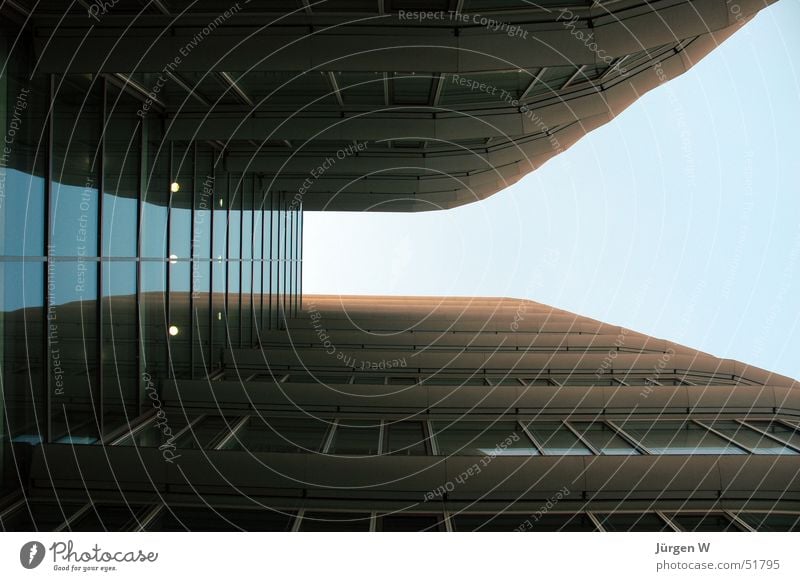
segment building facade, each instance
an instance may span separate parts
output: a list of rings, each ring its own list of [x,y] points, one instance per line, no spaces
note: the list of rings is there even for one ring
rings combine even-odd
[[[770,2],[652,2],[429,2],[421,12],[416,2],[203,2],[179,7],[173,2],[61,2],[16,0],[0,6],[0,131],[4,136],[0,174],[0,414],[2,483],[0,522],[3,530],[656,530],[792,530],[798,514],[798,405],[794,380],[530,302],[505,299],[302,297],[303,210],[424,211],[449,208],[484,198],[511,184],[623,110],[639,96],[685,71]]]
[[[145,412],[95,445],[46,444],[32,447],[27,495],[0,515],[5,529],[58,527],[76,530],[277,530],[580,531],[603,530],[795,530],[800,518],[800,401],[796,381],[769,372],[524,300],[306,296],[303,310],[283,328],[265,332],[259,348],[226,349],[223,369],[212,377],[163,381]]]

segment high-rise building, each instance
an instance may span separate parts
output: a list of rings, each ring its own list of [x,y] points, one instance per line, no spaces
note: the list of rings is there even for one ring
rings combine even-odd
[[[795,529],[800,515],[800,432],[796,383],[788,378],[523,300],[302,296],[302,219],[304,210],[425,211],[452,207],[493,195],[613,117],[645,92],[685,71],[769,2],[478,2],[433,2],[420,12],[416,2],[200,2],[181,10],[171,3],[13,1],[0,6],[0,131],[4,136],[0,173],[1,480],[0,527],[5,530],[294,530],[662,530]]]
[[[28,457],[30,481],[25,496],[0,516],[5,528],[195,530],[792,530],[800,526],[800,439],[798,383],[786,377],[528,301],[505,299],[307,296],[302,311],[282,328],[263,333],[260,347],[226,349],[223,369],[209,377],[148,383],[145,412],[102,438],[103,445],[68,446],[69,439],[32,446]]]

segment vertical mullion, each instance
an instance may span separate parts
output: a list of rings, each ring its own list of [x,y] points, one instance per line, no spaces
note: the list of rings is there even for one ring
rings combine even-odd
[[[254,290],[255,288],[255,218],[256,211],[255,203],[255,183],[256,177],[254,174],[252,179],[251,200],[251,225],[250,229],[251,233],[250,244],[250,311],[251,330],[250,345],[252,347],[254,340],[258,337],[256,321],[255,298]]]
[[[295,213],[293,208],[289,210],[287,218],[289,221],[289,233],[288,248],[291,250],[288,252],[289,258],[288,266],[289,264],[289,313],[291,317],[294,312],[295,268],[294,258],[295,258],[296,233],[295,226]]]
[[[142,118],[139,123],[139,152],[137,184],[136,243],[136,298],[135,303],[136,315],[135,319],[136,345],[136,385],[138,385],[138,413],[143,413],[144,391],[144,383],[141,379],[143,371],[143,346],[142,323],[142,238],[141,234],[142,224],[142,218],[145,182],[147,173],[147,144],[148,134],[146,121]]]
[[[238,254],[239,272],[239,279],[238,292],[239,296],[237,308],[239,313],[238,320],[239,331],[238,344],[240,348],[243,346],[243,337],[244,333],[243,324],[242,299],[243,273],[244,269],[243,252],[244,245],[243,240],[243,229],[245,208],[244,197],[244,185],[245,175],[244,173],[239,181],[238,193],[239,195],[239,250]]]
[[[265,288],[264,283],[265,247],[265,227],[266,213],[264,207],[265,202],[263,192],[261,192],[261,187],[259,187],[260,206],[261,224],[261,243],[260,254],[261,258],[260,263],[261,267],[260,274],[260,288],[261,288],[259,300],[260,300],[260,314],[259,321],[260,329],[264,330],[264,296]]]
[[[210,206],[210,240],[209,255],[210,259],[209,266],[209,282],[208,305],[209,309],[208,328],[208,340],[209,342],[207,362],[208,372],[211,368],[213,359],[214,315],[214,261],[215,223],[214,216],[215,216],[217,184],[216,183],[216,160],[213,158],[214,154],[212,149],[212,162],[211,175],[212,191],[210,197],[211,201]]]
[[[298,269],[299,267],[298,284],[298,298],[299,296],[298,311],[302,309],[303,301],[303,264],[304,234],[304,215],[301,201],[299,208],[300,231],[299,236],[299,262]]]
[[[269,284],[269,329],[275,329],[273,314],[274,312],[273,305],[273,289],[274,285],[273,278],[273,262],[272,264],[274,250],[273,247],[273,240],[275,237],[274,226],[275,228],[274,215],[274,196],[271,192],[269,195],[269,209],[270,231],[268,248],[269,256],[269,274],[268,278]]]
[[[225,348],[232,348],[232,340],[230,332],[230,326],[228,308],[230,291],[229,287],[230,283],[230,223],[230,214],[233,196],[231,192],[231,175],[228,171],[226,176],[227,184],[226,190],[228,199],[226,211],[226,225],[224,269],[226,274],[223,306],[225,314]]]
[[[45,173],[44,230],[44,251],[45,255],[44,268],[44,301],[45,315],[43,319],[43,369],[45,394],[44,395],[44,441],[50,443],[52,438],[52,419],[51,414],[52,396],[50,370],[51,352],[48,317],[50,304],[53,299],[50,294],[50,266],[52,258],[51,237],[52,228],[51,219],[51,209],[53,166],[53,132],[55,109],[55,79],[54,74],[49,74],[49,109],[46,124],[46,146]]]
[[[190,370],[189,375],[192,380],[195,376],[194,353],[195,323],[195,311],[194,307],[196,255],[195,237],[196,209],[197,163],[197,141],[192,141],[192,169],[191,192],[190,231],[189,276],[190,280],[189,297],[189,313],[190,317],[189,328],[189,360]],[[199,329],[197,334],[199,338]]]
[[[169,330],[171,323],[171,263],[169,259],[171,252],[171,232],[172,210],[172,188],[171,188],[173,168],[173,149],[174,143],[171,139],[168,147],[167,174],[167,183],[166,185],[168,194],[167,203],[166,246],[166,251],[165,304],[165,315],[166,319],[165,324],[165,337],[167,377],[172,379],[173,375],[173,367],[171,355],[171,346]]]
[[[290,231],[289,214],[285,196],[284,195],[282,201],[284,228],[283,259],[284,272],[282,310],[284,325],[286,322],[286,316],[289,287],[289,266],[288,251],[290,235]]]
[[[98,260],[97,264],[96,299],[96,374],[95,379],[97,396],[95,400],[95,419],[99,432],[97,437],[102,438],[103,434],[104,385],[103,376],[103,279],[103,204],[105,185],[105,151],[107,112],[107,84],[106,77],[102,76],[100,81],[101,99],[100,108],[101,132],[99,138],[97,162],[98,188],[97,236],[96,248]]]

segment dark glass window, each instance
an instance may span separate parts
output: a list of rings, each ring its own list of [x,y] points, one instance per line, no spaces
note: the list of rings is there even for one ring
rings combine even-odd
[[[594,514],[598,519],[605,530],[611,532],[665,532],[674,530],[667,523],[667,522],[655,513],[650,512],[646,513],[624,513],[602,514]]]
[[[588,532],[598,530],[593,522],[585,513],[558,513],[551,512],[540,515],[536,514],[522,520],[518,530],[536,532],[555,532],[560,531],[583,532]]]
[[[0,242],[0,254],[4,256],[43,256],[44,224],[44,181],[41,177],[35,176],[10,168],[4,168],[5,173],[4,196],[0,205],[0,222],[3,226]]]
[[[176,439],[176,447],[186,449],[210,449],[222,439],[229,434],[236,422],[236,418],[225,418],[222,416],[208,416],[191,426]]]
[[[679,513],[667,515],[670,519],[682,529],[691,532],[741,531],[726,514],[719,513],[698,514],[690,513]]]
[[[328,422],[306,418],[271,418],[251,417],[248,422],[226,445],[226,449],[237,450],[247,450],[251,452],[317,452],[321,451],[329,426]]]
[[[440,515],[417,515],[395,514],[380,517],[379,522],[380,530],[386,532],[440,532],[445,530],[443,520]]]
[[[330,449],[330,453],[348,455],[370,455],[377,454],[380,434],[380,422],[376,420],[356,420],[344,419],[339,421],[335,428],[334,439]]]
[[[306,511],[303,515],[300,525],[299,531],[339,532],[340,531],[370,531],[370,514],[366,513],[322,512],[312,512]]]
[[[4,517],[0,523],[4,532],[22,531],[52,531],[57,528],[84,505],[80,503],[66,503],[34,501],[28,504],[24,504],[10,514]]]
[[[429,447],[422,422],[418,421],[401,421],[386,424],[386,451],[391,454],[408,455],[424,455],[428,454]]]
[[[528,516],[523,514],[487,514],[461,513],[456,515],[452,515],[450,520],[456,532],[509,532],[517,530],[527,521]]]
[[[654,454],[744,454],[745,451],[693,422],[685,421],[637,421],[624,421],[618,424],[624,431]]]
[[[796,429],[788,426],[776,421],[760,420],[748,420],[747,423],[752,426],[776,437],[796,447],[800,447],[800,432]]]
[[[148,192],[146,196],[146,202],[142,204],[141,229],[141,240],[142,256],[163,259],[167,257],[166,244],[168,209],[166,205],[168,201],[167,197],[158,193]]]
[[[764,513],[750,512],[737,513],[737,517],[756,530],[768,532],[785,532],[800,531],[800,514]]]
[[[69,524],[68,530],[75,532],[114,531],[131,531],[136,529],[150,507],[138,505],[109,505],[95,504]]]
[[[516,422],[496,422],[492,424],[488,422],[462,421],[455,422],[437,422],[433,424],[439,454],[446,455],[465,455],[490,456],[499,455],[522,456],[535,455],[539,453],[526,435],[518,429]]]
[[[609,426],[602,422],[570,422],[570,424],[580,435],[587,442],[603,454],[608,455],[636,455],[640,454],[633,445],[619,435]]]
[[[265,532],[285,532],[290,530],[295,517],[295,513],[274,511],[256,507],[249,507],[245,509],[216,509],[209,507],[186,507],[170,506],[164,508],[158,518],[154,519],[151,524],[147,526],[145,530],[166,532],[173,531],[216,531],[227,532],[242,531]]]
[[[592,453],[590,449],[580,442],[576,435],[561,423],[534,421],[527,425],[527,429],[542,448],[547,455],[591,455]]]
[[[790,448],[738,422],[731,420],[717,420],[708,422],[704,421],[703,423],[756,453],[757,454],[784,454],[793,455],[798,453]]]

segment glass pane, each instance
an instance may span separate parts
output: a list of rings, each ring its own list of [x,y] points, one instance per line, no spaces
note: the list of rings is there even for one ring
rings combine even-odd
[[[741,531],[726,515],[721,513],[699,514],[690,514],[683,513],[667,515],[672,521],[685,531],[696,532]]]
[[[384,384],[385,380],[385,376],[375,376],[355,374],[354,376],[353,383],[356,384],[376,384],[380,385]]]
[[[209,507],[186,507],[170,506],[163,509],[159,518],[154,519],[146,530],[153,531],[219,531],[223,532],[242,531],[262,532],[266,531],[285,532],[290,530],[296,514],[292,512],[285,513],[254,507],[243,509],[216,509]]]
[[[187,422],[185,416],[179,410],[168,414],[161,418],[157,418],[147,424],[132,435],[119,442],[117,445],[124,446],[151,447],[158,447],[167,442],[182,430],[186,426]],[[179,446],[185,448],[190,446]]]
[[[529,517],[524,514],[475,514],[464,513],[451,516],[451,522],[456,532],[470,532],[474,531],[485,532],[507,532],[516,531]]]
[[[170,257],[176,257],[179,259],[188,259],[191,255],[191,248],[192,232],[191,234],[192,220],[191,209],[184,206],[189,200],[182,200],[178,201],[177,198],[184,196],[183,192],[179,192],[173,195],[173,205],[169,212],[170,226],[170,239],[169,243],[170,247]]]
[[[0,359],[2,363],[0,367],[3,394],[0,398],[0,431],[4,428],[11,437],[25,433],[38,438],[38,434],[43,432],[43,414],[38,413],[44,401],[44,333],[45,315],[42,308],[45,264],[41,262],[0,262]],[[52,384],[52,389],[63,388],[63,374],[60,385]]]
[[[369,531],[371,515],[367,513],[312,512],[306,511],[303,516],[299,530],[305,531],[337,532],[342,531]]]
[[[672,531],[673,529],[660,517],[655,513],[616,513],[612,514],[595,514],[603,527],[606,531],[615,532],[649,532]]]
[[[0,525],[3,531],[9,532],[18,531],[51,531],[63,524],[66,520],[85,504],[80,503],[34,502],[24,505],[0,520]]]
[[[635,447],[620,436],[609,426],[602,422],[570,422],[570,424],[581,436],[586,441],[603,454],[608,455],[639,455],[640,453]]]
[[[184,449],[208,449],[222,438],[229,433],[236,421],[235,417],[226,419],[222,416],[209,416],[199,421],[201,422],[192,426],[178,438],[176,440],[176,447]]]
[[[378,448],[380,429],[380,422],[376,420],[352,420],[346,419],[339,421],[335,429],[333,442],[330,449],[330,453],[335,454],[372,455],[378,453]]]
[[[387,532],[435,532],[444,530],[442,517],[438,515],[405,515],[399,514],[383,516],[379,519],[382,531]]]
[[[4,187],[2,202],[0,206],[0,223],[2,230],[0,237],[0,256],[41,256],[43,252],[44,228],[44,179],[24,172],[0,165],[0,180],[5,177],[5,183],[0,182],[0,187]]]
[[[422,422],[416,421],[402,421],[388,424],[386,428],[387,439],[386,444],[386,451],[391,454],[416,455],[424,455],[428,454],[428,447]]]
[[[800,448],[800,432],[779,422],[763,420],[748,420],[747,423],[755,427],[795,446]]]
[[[99,140],[101,129],[100,88],[99,83],[94,83],[98,76],[66,75],[60,79],[59,90],[54,107],[53,138],[53,189],[51,199],[51,253],[56,256],[85,257],[96,257],[98,250],[98,222],[99,196],[97,187],[99,167]]]
[[[111,261],[101,263],[102,273],[103,298],[102,302],[103,332],[104,415],[109,416],[114,415],[134,417],[138,414],[138,382],[136,331],[136,263],[127,261]],[[106,434],[110,426],[105,424]]]
[[[308,418],[269,418],[252,417],[248,422],[226,445],[226,449],[237,450],[247,450],[251,452],[320,452],[328,429],[328,423]]]
[[[55,307],[48,314],[51,341],[50,358],[50,376],[54,387],[52,403],[54,437],[73,435],[92,435],[97,437],[97,432],[83,431],[89,421],[95,427],[99,418],[95,418],[94,400],[98,397],[96,380],[97,358],[97,262],[80,260],[56,261],[51,267],[51,290]]]
[[[433,426],[439,454],[446,455],[471,455],[490,456],[499,455],[522,456],[538,455],[538,452],[525,434],[518,430],[517,422],[496,422],[492,424],[484,422],[457,421],[459,422],[435,422]]]
[[[760,513],[743,512],[736,514],[740,519],[756,530],[768,532],[785,532],[800,531],[800,514]]]
[[[542,448],[546,454],[553,455],[592,455],[591,450],[581,443],[575,434],[573,433],[562,424],[553,422],[541,422],[535,421],[528,424],[527,429]]]
[[[647,448],[654,454],[745,454],[744,450],[739,448],[695,423],[686,421],[628,421],[617,424],[628,434]]]
[[[584,532],[589,532],[597,530],[595,524],[586,514],[582,513],[575,514],[569,513],[546,513],[540,516],[535,515],[523,520],[517,530],[537,532],[554,532],[561,531]]]
[[[168,210],[167,205],[168,199],[165,195],[155,192],[146,192],[146,200],[142,205],[141,245],[143,257],[147,257],[164,259],[168,256],[166,250],[166,239]]]
[[[125,531],[136,530],[142,518],[151,507],[138,505],[94,505],[69,525],[68,530],[75,532],[114,531]]]
[[[799,453],[744,425],[732,420],[716,420],[718,421],[702,422],[706,425],[733,439],[738,443],[758,454],[797,454]]]

